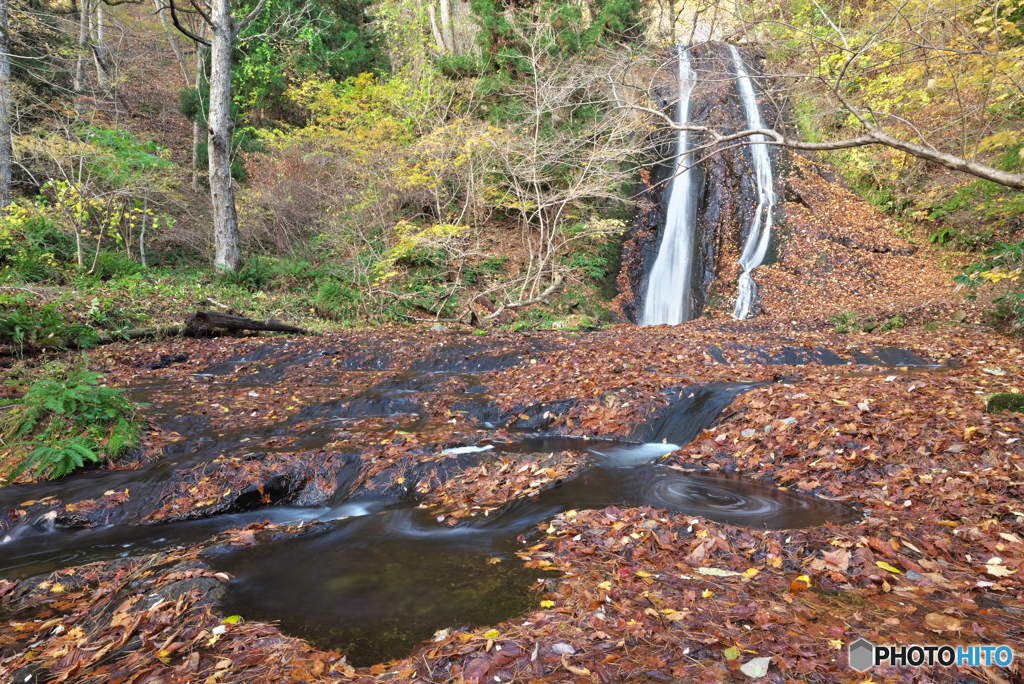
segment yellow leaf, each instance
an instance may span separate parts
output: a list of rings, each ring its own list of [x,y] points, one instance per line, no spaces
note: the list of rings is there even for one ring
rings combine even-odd
[[[702,593],[702,597],[705,598],[710,598],[713,594],[713,592],[709,589],[705,589]]]
[[[651,574],[644,571],[637,571],[636,574],[637,576],[642,578],[651,577]]]
[[[697,573],[710,576],[724,577],[739,576],[742,574],[735,571],[711,567],[700,567],[695,569]]]
[[[556,605],[554,601],[548,600],[544,600],[540,602],[540,606],[543,608],[552,608]]]
[[[750,579],[758,575],[760,571],[756,568],[749,568],[743,572],[742,575],[745,578]]]
[[[724,657],[728,660],[735,660],[739,658],[741,654],[740,649],[734,646],[725,649],[723,653]]]
[[[888,571],[895,574],[902,574],[902,571],[896,568],[888,563],[884,561],[876,561],[875,565],[880,568]]]
[[[501,635],[500,631],[495,629],[491,629],[481,635],[487,639],[493,639],[497,638]]]
[[[239,615],[233,615],[226,618],[221,622],[231,624],[236,624],[242,622],[242,617]]]

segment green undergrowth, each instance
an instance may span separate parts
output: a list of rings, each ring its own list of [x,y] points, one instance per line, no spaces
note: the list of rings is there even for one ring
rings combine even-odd
[[[4,402],[0,420],[3,449],[0,453],[0,476],[8,483],[18,478],[44,479],[59,477],[99,461],[113,461],[131,451],[138,443],[142,426],[123,391],[100,385],[101,374],[88,370],[86,358],[69,361],[52,361],[32,371],[32,378],[16,377],[7,383],[23,394],[20,399]]]
[[[429,265],[421,266],[401,283],[402,300],[387,302],[376,299],[357,283],[325,267],[302,261],[260,258],[250,260],[240,272],[221,276],[206,268],[137,267],[93,275],[62,273],[59,285],[27,283],[14,280],[0,281],[0,345],[18,354],[33,353],[46,349],[88,348],[102,335],[112,335],[134,329],[180,325],[185,317],[198,310],[229,311],[259,319],[276,318],[314,332],[379,324],[401,324],[413,317],[429,319],[437,308],[437,295],[442,291],[444,272]],[[513,311],[514,321],[504,327],[519,330],[592,328],[608,320],[603,291],[579,279],[573,279],[546,302]],[[466,275],[482,280],[498,278],[505,258],[494,258],[475,266]],[[456,301],[441,305],[441,314],[454,315],[460,311]]]
[[[426,260],[405,264],[402,281],[388,284],[401,297],[387,301],[367,283],[338,272],[334,265],[265,257],[252,257],[238,273],[219,275],[204,267],[143,267],[133,261],[115,256],[100,261],[106,266],[93,275],[80,274],[70,267],[44,282],[28,281],[14,268],[0,269],[0,345],[21,354],[47,349],[88,348],[101,336],[139,328],[177,325],[196,310],[230,311],[257,319],[275,318],[314,331],[370,325],[459,315],[466,298],[442,301],[447,288],[452,288],[452,271]],[[608,320],[606,282],[615,268],[588,255],[581,259],[596,277],[590,279],[577,262],[570,265],[581,270],[547,301],[513,311],[514,321],[505,325],[515,329],[588,328]],[[468,292],[500,284],[508,258],[493,257],[468,265],[457,276]]]
[[[0,346],[7,346],[18,352],[71,345],[80,348],[91,346],[98,336],[96,330],[89,325],[68,320],[55,304],[35,305],[27,295],[5,295],[0,292]]]
[[[834,326],[835,333],[868,332],[886,332],[902,328],[906,325],[906,320],[901,314],[890,317],[876,318],[870,315],[864,316],[852,311],[843,311],[829,319],[829,323]]]
[[[1024,333],[1024,242],[998,243],[985,251],[981,259],[968,267],[960,274],[954,277],[955,282],[968,289],[970,298],[976,297],[980,291],[989,291],[992,296],[992,306],[989,311],[989,319],[995,326],[1019,334]]]

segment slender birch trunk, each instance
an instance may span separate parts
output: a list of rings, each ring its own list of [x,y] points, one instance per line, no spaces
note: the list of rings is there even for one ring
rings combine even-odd
[[[109,78],[107,56],[107,52],[105,40],[105,18],[104,3],[100,0],[96,4],[95,33],[95,42],[92,46],[92,51],[96,64],[98,84],[101,88],[106,88],[109,84]]]
[[[12,130],[11,113],[11,80],[10,57],[9,14],[10,7],[9,0],[0,0],[0,214],[4,211],[11,201]]]
[[[428,4],[427,9],[432,35],[439,52],[446,54],[448,53],[448,48],[441,30],[440,29],[437,20],[435,8],[433,4]]]

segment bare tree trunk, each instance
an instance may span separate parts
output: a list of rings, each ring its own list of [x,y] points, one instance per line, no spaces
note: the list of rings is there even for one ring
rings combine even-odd
[[[457,55],[457,48],[455,38],[454,25],[452,19],[451,4],[451,0],[439,0],[440,6],[441,31],[449,52],[453,55]]]
[[[100,0],[96,4],[95,37],[95,42],[92,47],[93,56],[96,63],[98,84],[102,88],[106,88],[109,83],[109,78],[107,58],[107,51],[105,41],[104,3]]]
[[[141,221],[139,241],[139,252],[140,262],[143,267],[147,266],[147,263],[145,249],[145,245],[147,221],[149,217],[148,206],[148,195],[144,200],[144,206]]]
[[[73,86],[76,94],[81,94],[85,88],[85,77],[87,53],[89,50],[90,26],[91,0],[80,0],[80,20],[78,42],[78,49]]]
[[[192,191],[199,193],[201,178],[199,159],[199,148],[202,138],[202,127],[200,122],[206,115],[201,99],[204,76],[204,54],[205,46],[197,41],[196,49],[195,89],[199,100],[198,113],[193,119],[192,134]]]
[[[11,104],[11,86],[9,16],[9,0],[0,0],[0,214],[4,211],[11,201],[11,171],[12,157]]]
[[[215,254],[214,268],[218,271],[236,272],[241,266],[238,225],[231,171],[231,144],[233,125],[231,117],[231,67],[233,43],[236,35],[236,23],[231,12],[230,0],[213,0],[211,20],[211,34],[210,110],[208,128],[209,182],[213,214]]]

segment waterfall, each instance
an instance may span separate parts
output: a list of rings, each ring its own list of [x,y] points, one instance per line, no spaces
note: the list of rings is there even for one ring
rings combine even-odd
[[[752,271],[764,263],[771,241],[772,217],[775,200],[771,163],[765,136],[757,134],[748,137],[752,144],[748,146],[754,167],[757,195],[757,203],[753,220],[750,225],[739,262],[743,270],[739,278],[738,297],[732,316],[737,319],[744,319],[749,316],[757,295],[757,287],[751,275]],[[735,46],[729,45],[735,67],[737,79],[736,84],[738,94],[749,128],[758,129],[763,126],[752,80],[745,68],[738,50]]]
[[[693,317],[692,277],[695,258],[695,216],[696,212],[695,179],[696,171],[689,167],[689,131],[679,130],[677,138],[674,175],[668,188],[669,195],[664,232],[657,256],[649,277],[640,325],[677,324]],[[687,50],[680,47],[678,63],[680,96],[678,100],[676,118],[679,124],[688,124],[690,119],[690,98],[696,79]]]

